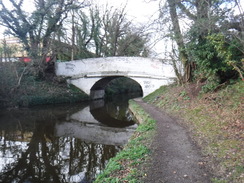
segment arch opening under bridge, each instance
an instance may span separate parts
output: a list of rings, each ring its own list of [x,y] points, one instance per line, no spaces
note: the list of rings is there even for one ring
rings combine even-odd
[[[127,90],[134,91],[138,93],[138,97],[144,96],[143,95],[143,91],[141,86],[137,81],[132,79],[128,77],[120,76],[112,76],[108,77],[105,77],[96,82],[91,88],[90,93],[91,98],[102,98],[106,95],[106,91],[110,90],[109,89],[110,86],[112,91],[113,87],[117,87],[114,85],[118,85],[118,83],[114,84],[111,88],[110,84],[112,81],[124,78],[123,82],[124,81],[125,81],[124,86],[116,86],[122,88],[122,89],[126,88]],[[131,87],[135,88],[134,89],[134,90],[130,88]],[[128,81],[128,80],[131,80],[129,84]],[[126,85],[128,86],[125,86]],[[125,91],[124,92],[125,94]]]

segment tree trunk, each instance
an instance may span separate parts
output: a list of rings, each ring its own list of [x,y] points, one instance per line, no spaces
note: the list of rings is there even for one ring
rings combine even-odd
[[[74,16],[74,12],[72,12],[72,35],[71,42],[72,46],[71,55],[71,60],[74,60],[74,54],[75,40],[75,27]]]
[[[198,28],[199,37],[199,41],[204,40],[208,34],[209,32],[212,28],[212,23],[210,19],[209,21],[209,11],[211,3],[211,0],[196,0],[197,18],[196,23],[198,24],[197,28]]]
[[[183,65],[184,71],[184,82],[187,82],[191,80],[191,68],[189,64],[188,57],[188,56],[185,50],[185,47],[182,34],[180,28],[178,16],[176,10],[176,0],[167,0],[169,6],[169,10],[172,23],[173,27],[174,39],[176,41],[178,48],[179,52],[179,56],[181,61]]]

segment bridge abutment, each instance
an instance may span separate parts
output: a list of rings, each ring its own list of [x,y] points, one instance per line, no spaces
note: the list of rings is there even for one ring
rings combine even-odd
[[[105,94],[105,90],[103,89],[99,89],[101,90],[92,90],[90,91],[90,95],[91,99],[99,99],[104,98]]]

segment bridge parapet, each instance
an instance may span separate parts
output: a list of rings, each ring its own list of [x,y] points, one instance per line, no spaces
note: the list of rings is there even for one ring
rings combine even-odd
[[[158,59],[147,58],[139,57],[107,57],[105,58],[92,58],[73,61],[56,63],[56,73],[57,75],[68,76],[73,76],[82,74],[86,75],[86,73],[118,72],[129,73],[139,73],[143,72],[147,74],[148,75],[155,75],[169,77],[176,77],[174,76],[176,75],[172,74],[173,70],[172,66],[168,64],[163,63],[163,61]]]

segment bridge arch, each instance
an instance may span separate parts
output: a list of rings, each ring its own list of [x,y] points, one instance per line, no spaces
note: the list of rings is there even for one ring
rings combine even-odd
[[[105,94],[105,90],[109,83],[113,80],[120,78],[126,78],[131,80],[135,82],[136,85],[140,88],[141,96],[143,96],[143,90],[141,85],[136,80],[129,77],[123,76],[107,76],[109,77],[104,77],[99,80],[96,82],[94,84],[91,88],[90,90],[90,94],[91,98],[95,99],[102,98],[103,98]]]

